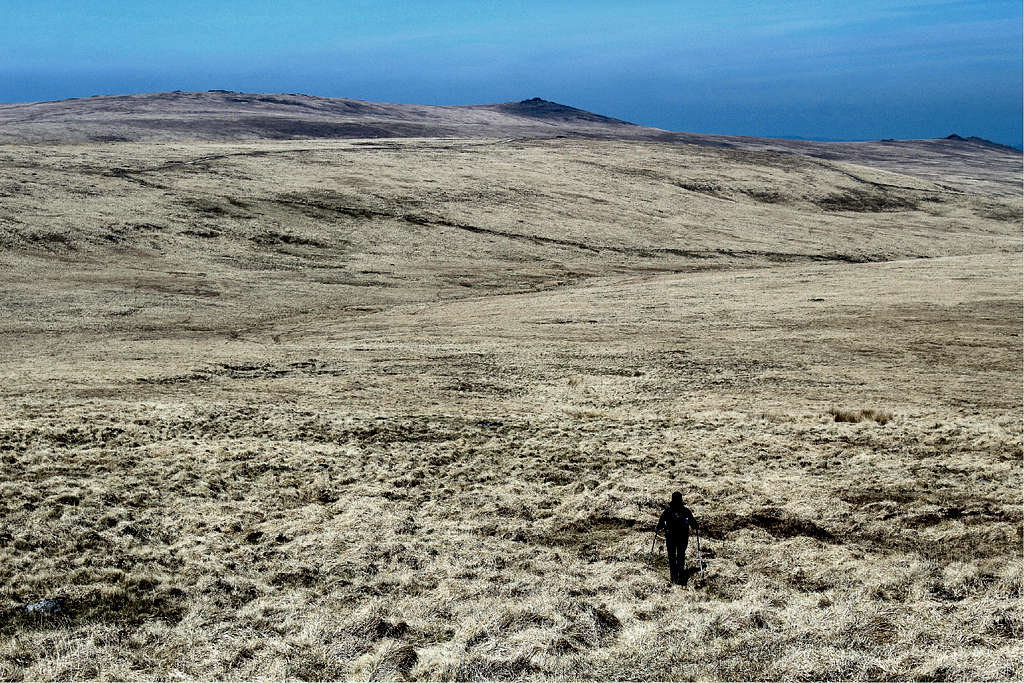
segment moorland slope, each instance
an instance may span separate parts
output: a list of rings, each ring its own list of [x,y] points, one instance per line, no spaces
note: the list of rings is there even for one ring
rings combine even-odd
[[[979,162],[935,178],[792,153],[676,141],[507,135],[495,137],[4,144],[0,154],[0,679],[383,679],[1020,680],[1021,616],[1021,210],[1019,199],[1002,193],[1017,173]],[[661,553],[647,566],[653,522],[673,489],[681,489],[700,520],[706,574],[670,587]]]
[[[496,104],[457,106],[431,106],[373,102],[295,94],[256,94],[217,90],[205,92],[174,92],[103,96],[48,102],[0,104],[0,143],[136,142],[143,141],[184,142],[303,139],[442,137],[530,138],[559,136],[671,142],[759,151],[779,151],[873,167],[943,182],[961,190],[1017,196],[1020,188],[1022,160],[1020,151],[976,139],[953,135],[942,139],[839,143],[683,133],[641,126],[538,98]]]

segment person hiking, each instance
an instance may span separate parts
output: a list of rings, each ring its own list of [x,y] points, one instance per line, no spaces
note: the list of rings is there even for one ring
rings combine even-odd
[[[685,585],[684,560],[689,538],[690,527],[697,531],[697,523],[691,511],[683,505],[681,492],[676,491],[672,495],[670,504],[663,512],[658,522],[655,532],[665,530],[666,546],[670,570],[670,579],[673,584]]]

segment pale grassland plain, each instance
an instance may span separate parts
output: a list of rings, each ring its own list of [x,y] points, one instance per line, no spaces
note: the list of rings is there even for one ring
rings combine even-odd
[[[909,176],[791,156],[650,143],[597,141],[364,141],[172,146],[123,144],[1,148],[0,488],[0,679],[427,679],[1008,680],[1021,679],[1021,233],[1019,200],[965,192]],[[645,566],[653,522],[675,488],[699,516],[707,573],[670,587],[663,558]],[[26,613],[25,603],[62,597],[60,615]]]

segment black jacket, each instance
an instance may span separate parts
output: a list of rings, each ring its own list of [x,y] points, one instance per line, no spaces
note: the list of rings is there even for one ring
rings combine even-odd
[[[690,526],[697,530],[697,523],[691,511],[686,506],[680,506],[677,510],[670,506],[665,509],[660,518],[655,531],[665,530],[666,537],[673,538],[688,538]]]

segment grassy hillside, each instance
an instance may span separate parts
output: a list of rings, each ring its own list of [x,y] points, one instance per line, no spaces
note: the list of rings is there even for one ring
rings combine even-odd
[[[758,152],[797,154],[832,162],[849,163],[922,178],[948,190],[1018,198],[1022,176],[1021,151],[976,138],[953,135],[941,139],[861,142],[823,142],[672,132],[638,125],[538,98],[494,104],[459,106],[434,106],[372,102],[341,98],[328,98],[299,94],[264,94],[214,90],[206,92],[174,92],[98,96],[48,102],[0,104],[0,141],[1,145],[139,142],[185,143],[296,140],[440,138],[527,140],[563,138],[646,141]]]
[[[628,141],[358,140],[184,145],[127,144],[0,148],[0,379],[0,679],[296,678],[301,679],[1019,679],[1021,570],[1021,242],[1019,201],[865,167],[783,154]],[[683,588],[669,586],[664,559],[644,564],[659,509],[677,488],[699,518],[707,571]],[[44,598],[60,599],[54,615],[24,609]]]
[[[543,289],[602,275],[756,267],[784,263],[855,262],[1020,250],[1020,205],[1016,200],[952,191],[916,178],[785,154],[744,152],[686,145],[605,141],[460,142],[391,140],[182,146],[118,145],[0,148],[7,171],[1,186],[0,235],[11,303],[32,316],[52,309],[39,282],[54,279],[67,303],[89,313],[46,324],[93,330],[112,327],[167,326],[202,329],[261,324],[299,309],[362,314],[402,302],[443,300],[489,293]]]

